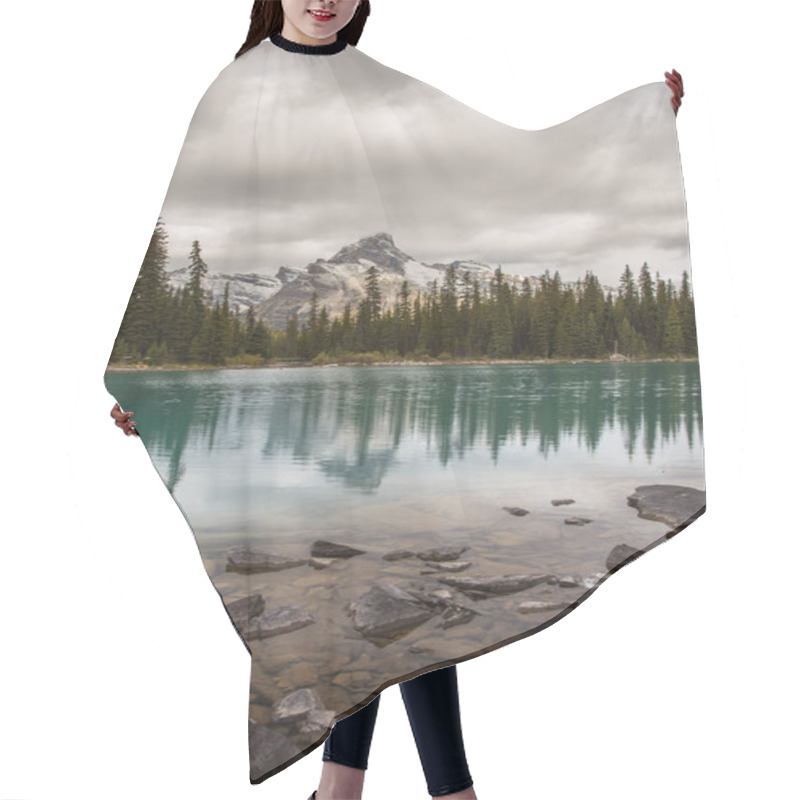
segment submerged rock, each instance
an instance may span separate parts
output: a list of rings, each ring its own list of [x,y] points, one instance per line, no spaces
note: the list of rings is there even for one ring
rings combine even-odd
[[[591,523],[593,520],[588,518],[576,517],[565,518],[564,523],[568,525],[581,526]]]
[[[422,585],[418,585],[414,588],[409,588],[408,592],[424,606],[435,613],[441,614],[442,619],[436,626],[447,629],[456,625],[468,623],[479,613],[475,610],[461,605],[452,599],[453,593],[443,587],[435,589]]]
[[[304,719],[314,712],[324,710],[324,705],[320,697],[314,689],[305,687],[292,692],[281,700],[274,709],[273,718],[279,722],[289,722]]]
[[[503,510],[505,510],[510,514],[517,516],[524,516],[530,513],[530,511],[523,508],[517,507],[503,507]]]
[[[554,499],[550,501],[553,506],[558,506],[567,505],[575,503],[575,500],[571,499]]]
[[[469,549],[469,546],[440,546],[415,553],[418,558],[425,561],[439,562],[444,561],[454,561],[458,559],[462,553]]]
[[[451,604],[442,614],[441,621],[436,626],[445,629],[470,622],[475,616],[479,614],[476,610],[456,604]]]
[[[415,557],[416,553],[410,550],[394,550],[384,555],[382,559],[389,561],[393,561],[405,559]]]
[[[621,564],[642,554],[642,551],[623,543],[615,546],[608,555],[606,561],[606,568],[610,571],[614,569]]]
[[[635,493],[627,497],[628,505],[637,509],[641,518],[665,523],[672,528],[677,528],[683,525],[704,511],[706,503],[706,492],[689,487],[674,485],[664,485],[657,484],[636,487]]]
[[[248,726],[250,765],[250,779],[255,780],[262,777],[266,772],[297,754],[297,747],[290,739],[275,731],[267,725],[258,723],[249,718]]]
[[[295,606],[284,606],[249,619],[241,630],[243,637],[251,639],[262,639],[293,631],[314,623],[315,619],[307,612]]]
[[[234,624],[240,628],[246,625],[251,618],[256,617],[264,611],[265,607],[265,602],[263,596],[259,593],[255,593],[225,605]]]
[[[394,584],[382,583],[373,586],[366,592],[360,595],[347,606],[347,613],[352,619],[352,626],[367,639],[395,640],[400,638],[411,630],[425,622],[433,616],[433,611],[421,605],[417,598]]]
[[[310,555],[317,558],[349,558],[360,554],[364,554],[366,551],[351,547],[347,545],[332,542],[325,540],[317,540],[311,544]]]
[[[227,552],[227,558],[226,571],[234,571],[247,574],[260,572],[275,571],[299,566],[307,564],[308,559],[291,557],[276,553],[254,549],[244,546],[231,547]]]
[[[541,575],[525,575],[483,576],[457,577],[437,577],[438,581],[457,589],[473,599],[481,599],[518,592],[549,581],[553,576],[549,574]]]

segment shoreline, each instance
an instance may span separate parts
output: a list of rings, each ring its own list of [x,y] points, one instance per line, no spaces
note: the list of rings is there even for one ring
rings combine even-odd
[[[325,364],[314,364],[310,362],[277,362],[254,365],[243,364],[231,365],[194,365],[174,364],[156,365],[138,364],[124,365],[116,364],[107,366],[105,372],[181,371],[236,370],[265,369],[290,369],[301,368],[322,369],[340,367],[404,367],[425,366],[429,367],[448,366],[466,366],[479,365],[483,366],[504,365],[613,364],[678,363],[699,362],[699,357],[671,358],[613,359],[609,358],[597,359],[486,359],[479,360],[469,359],[430,360],[422,361],[407,360],[379,361],[368,363],[352,361],[333,362]]]

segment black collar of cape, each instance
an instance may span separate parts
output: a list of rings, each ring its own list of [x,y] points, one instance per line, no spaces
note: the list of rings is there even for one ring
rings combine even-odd
[[[273,33],[269,38],[273,44],[283,49],[291,52],[315,55],[328,55],[337,53],[345,49],[348,43],[346,39],[342,37],[340,30],[337,40],[331,43],[320,45],[308,45],[295,42],[284,37],[278,32]]]

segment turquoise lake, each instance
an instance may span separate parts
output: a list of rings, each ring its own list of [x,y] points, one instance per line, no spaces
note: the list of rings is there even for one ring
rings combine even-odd
[[[641,520],[625,501],[639,484],[675,483],[704,489],[699,370],[697,362],[672,363],[542,364],[396,367],[349,367],[131,372],[107,372],[106,387],[137,420],[142,439],[158,471],[199,537],[226,546],[255,539],[303,543],[347,531],[348,542],[408,546],[411,539],[433,537],[438,544],[454,532],[479,538],[484,530],[518,532],[520,521],[501,509],[505,506],[523,507],[541,522],[558,520],[567,512],[549,505],[552,498],[575,498],[568,512],[595,519],[595,535],[664,529],[660,524]]]

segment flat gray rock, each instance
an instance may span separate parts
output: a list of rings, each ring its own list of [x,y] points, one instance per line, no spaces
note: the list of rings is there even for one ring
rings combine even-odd
[[[692,488],[678,485],[664,485],[657,484],[636,487],[635,493],[627,497],[628,505],[637,509],[640,517],[650,520],[661,522],[673,528],[681,526],[704,509],[706,502],[706,492]]]
[[[458,559],[462,553],[469,549],[469,546],[440,546],[415,553],[418,558],[425,561],[439,562],[444,561],[454,561]]]
[[[472,599],[485,599],[491,597],[515,593],[549,581],[553,576],[549,574],[541,575],[526,574],[525,575],[484,576],[456,577],[444,576],[436,578],[440,582],[457,589]]]
[[[241,630],[243,637],[253,639],[263,639],[300,629],[314,623],[315,619],[305,611],[295,606],[283,606],[276,609],[251,618]]]
[[[285,722],[295,721],[307,718],[313,712],[324,710],[324,704],[315,690],[306,687],[294,691],[282,699],[275,707],[273,711],[273,717],[276,721]]]
[[[503,510],[505,510],[510,514],[516,516],[524,516],[530,513],[530,511],[526,509],[518,507],[503,507]]]
[[[299,566],[307,564],[308,559],[291,557],[276,553],[254,549],[244,546],[239,546],[228,549],[226,571],[233,571],[247,574],[280,570]]]
[[[553,506],[558,506],[567,505],[575,503],[574,499],[564,498],[566,499],[554,499],[550,501]]]
[[[383,583],[373,586],[366,592],[360,595],[347,606],[347,613],[352,617],[352,626],[366,638],[392,641],[400,638],[432,617],[434,613],[431,609],[422,606],[416,597],[391,583]]]
[[[349,558],[360,554],[364,554],[366,551],[351,547],[350,546],[325,540],[317,540],[311,544],[310,556],[318,558]]]
[[[588,524],[592,522],[592,520],[588,518],[576,517],[565,518],[564,523],[568,525],[578,526],[582,526]]]

